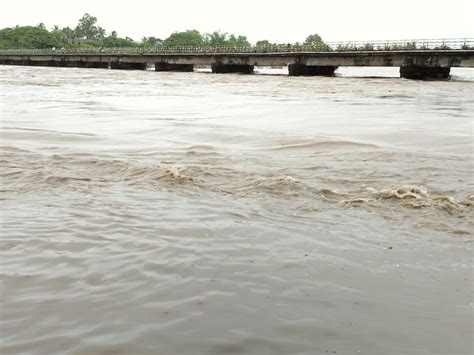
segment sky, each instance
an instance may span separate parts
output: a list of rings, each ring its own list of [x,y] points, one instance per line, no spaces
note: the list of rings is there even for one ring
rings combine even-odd
[[[75,27],[79,19],[86,12],[98,18],[98,24],[109,32],[116,30],[121,37],[128,36],[138,41],[144,36],[154,36],[165,40],[172,32],[196,29],[203,33],[217,30],[245,36],[252,42],[265,39],[279,43],[302,42],[310,34],[317,33],[326,41],[378,40],[460,38],[474,38],[474,0],[452,0],[448,2],[441,2],[433,0],[399,0],[395,1],[369,0],[335,0],[331,1],[305,0],[270,1],[266,0],[242,0],[236,1],[190,0],[143,0],[135,1],[83,0],[76,1],[60,0],[24,0],[3,2],[0,14],[0,28],[27,25],[36,25],[42,22],[49,28],[54,25]]]

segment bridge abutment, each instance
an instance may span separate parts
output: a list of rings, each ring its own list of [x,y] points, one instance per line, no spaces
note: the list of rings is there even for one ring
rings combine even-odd
[[[310,66],[303,64],[295,63],[293,64],[289,64],[288,67],[289,75],[292,76],[333,76],[335,71],[339,66]]]
[[[400,76],[403,78],[418,80],[438,80],[449,79],[450,67],[429,67],[414,65],[405,65],[400,67]]]
[[[112,62],[110,63],[110,67],[111,69],[130,70],[146,70],[147,68],[147,63],[137,62]]]
[[[254,69],[253,65],[231,64],[227,64],[215,63],[211,65],[212,73],[235,73],[252,74]]]
[[[155,71],[165,71],[186,72],[193,72],[194,70],[194,65],[192,64],[173,64],[165,62],[156,62],[155,65]]]

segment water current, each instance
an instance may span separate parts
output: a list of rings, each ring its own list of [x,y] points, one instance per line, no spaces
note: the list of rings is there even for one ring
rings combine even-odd
[[[0,271],[1,278],[0,327],[1,354],[471,354],[473,350],[473,288],[472,255],[474,223],[473,138],[473,87],[472,70],[454,71],[452,81],[413,81],[396,78],[396,70],[377,69],[388,77],[374,78],[371,69],[343,71],[333,78],[262,75],[281,72],[260,70],[260,75],[219,75],[202,72],[188,73],[1,66],[0,198],[1,202]]]

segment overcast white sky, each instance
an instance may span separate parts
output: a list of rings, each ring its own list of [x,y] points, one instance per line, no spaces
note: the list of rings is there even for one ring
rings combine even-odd
[[[70,1],[66,0],[25,0],[23,1],[5,1],[0,12],[0,28],[18,25],[35,25],[41,22],[45,23],[48,28],[54,25],[74,27],[81,16],[87,12],[98,18],[98,24],[110,32],[115,29],[121,36],[128,36],[138,40],[145,36],[154,36],[164,39],[172,32],[194,29],[204,32],[218,30],[247,36],[252,42],[262,39],[283,43],[303,41],[308,34],[319,33],[325,41],[349,40],[474,37],[474,0],[453,0],[449,1],[423,0],[400,0],[396,1],[368,0],[335,0],[331,1],[303,0],[270,1],[266,0],[240,0],[236,1],[190,0],[135,0],[131,1],[85,0]]]

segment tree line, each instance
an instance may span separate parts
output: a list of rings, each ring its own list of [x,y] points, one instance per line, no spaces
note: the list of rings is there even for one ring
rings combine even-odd
[[[216,31],[209,33],[201,33],[195,29],[182,32],[175,32],[165,39],[152,36],[144,37],[139,42],[127,37],[120,37],[116,31],[108,32],[97,24],[97,18],[87,13],[82,16],[75,28],[67,27],[62,28],[55,26],[48,30],[42,22],[36,26],[18,26],[11,28],[0,29],[0,49],[36,49],[59,48],[75,48],[79,47],[90,48],[117,48],[130,47],[155,48],[163,46],[171,47],[176,46],[221,46],[221,45],[242,47],[251,45],[246,36],[230,34],[226,32]],[[319,35],[314,34],[307,37],[303,44],[320,46],[325,44]],[[271,41],[265,40],[256,41],[257,46],[271,45]]]

